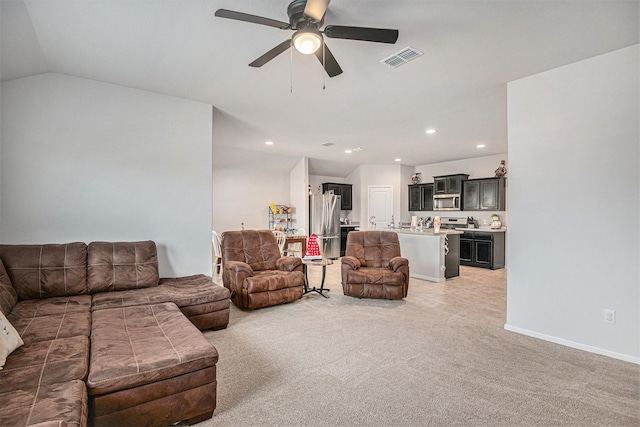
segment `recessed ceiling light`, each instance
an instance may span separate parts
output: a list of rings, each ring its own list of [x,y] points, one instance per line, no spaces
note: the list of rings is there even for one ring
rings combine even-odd
[[[273,145],[273,142],[271,141],[266,141],[265,144],[268,145]]]
[[[484,148],[485,146],[485,144],[479,144],[478,143],[477,148]]]
[[[350,149],[347,149],[346,148],[345,153],[349,154],[352,153],[352,150]]]
[[[434,129],[427,129],[426,132],[428,134],[435,134],[436,132],[436,130]]]
[[[395,158],[394,161],[399,162],[401,161],[401,158]]]

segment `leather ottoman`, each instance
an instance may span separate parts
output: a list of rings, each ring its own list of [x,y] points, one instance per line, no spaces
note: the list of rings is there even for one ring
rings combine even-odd
[[[96,310],[92,313],[91,355],[87,385],[90,402],[90,423],[95,426],[167,426],[186,419],[191,424],[212,417],[216,404],[216,367],[218,353],[197,328],[183,315],[178,307],[172,303]]]

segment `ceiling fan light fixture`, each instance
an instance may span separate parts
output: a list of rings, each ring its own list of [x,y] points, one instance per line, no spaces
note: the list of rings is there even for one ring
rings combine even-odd
[[[297,31],[292,38],[293,43],[295,47],[300,53],[305,54],[313,54],[319,49],[322,44],[322,37],[319,31],[313,29],[305,28],[305,29]]]

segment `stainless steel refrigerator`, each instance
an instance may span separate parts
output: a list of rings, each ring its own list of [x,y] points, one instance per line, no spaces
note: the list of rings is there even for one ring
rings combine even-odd
[[[310,231],[318,236],[318,243],[321,255],[325,259],[338,259],[340,256],[340,210],[341,202],[340,197],[330,193],[326,193],[321,195],[310,195]]]

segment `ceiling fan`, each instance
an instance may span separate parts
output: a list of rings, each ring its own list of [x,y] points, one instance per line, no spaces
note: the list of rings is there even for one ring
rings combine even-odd
[[[288,5],[287,12],[289,19],[288,23],[272,19],[224,9],[220,9],[215,12],[215,16],[269,26],[285,30],[291,30],[296,31],[291,38],[284,41],[249,64],[253,67],[260,67],[288,49],[293,45],[300,52],[304,54],[315,54],[329,76],[334,77],[343,72],[332,53],[324,42],[323,35],[330,38],[345,39],[394,44],[397,40],[399,33],[397,29],[389,29],[328,25],[320,30],[324,22],[325,13],[331,0],[294,0]]]

